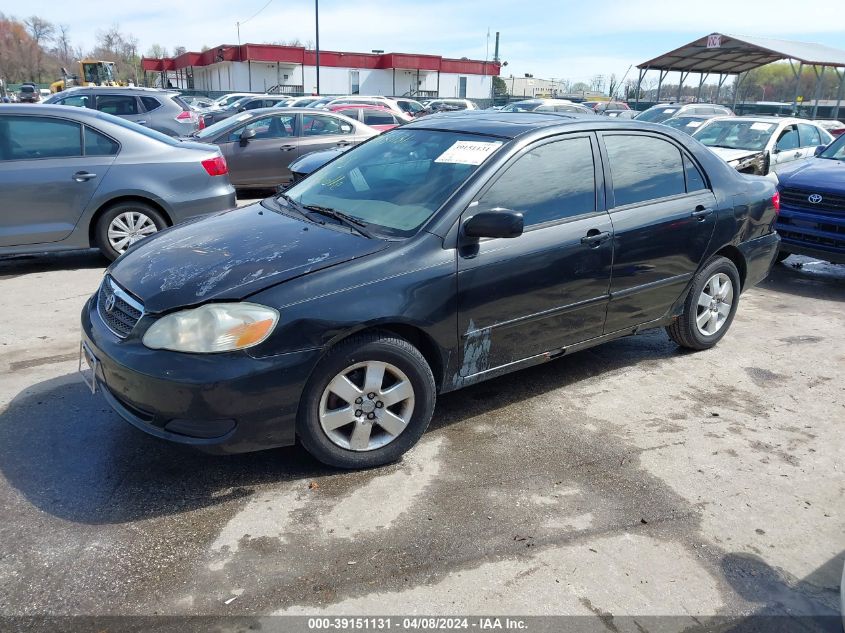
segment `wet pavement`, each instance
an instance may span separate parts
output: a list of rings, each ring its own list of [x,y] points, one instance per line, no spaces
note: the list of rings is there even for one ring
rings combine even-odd
[[[322,466],[297,447],[229,457],[210,456],[150,438],[122,421],[98,395],[92,397],[76,373],[80,308],[97,285],[105,263],[95,252],[0,259],[0,614],[151,614],[456,613],[575,614],[591,616],[675,615],[692,626],[701,615],[836,615],[845,544],[843,449],[845,413],[845,268],[792,256],[761,285],[743,295],[731,332],[715,349],[699,353],[681,352],[660,330],[621,340],[440,397],[430,430],[400,464],[364,472],[340,472]]]

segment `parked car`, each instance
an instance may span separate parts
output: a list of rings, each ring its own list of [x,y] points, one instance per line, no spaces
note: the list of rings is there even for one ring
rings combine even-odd
[[[277,103],[272,107],[280,108],[281,107],[308,107],[319,98],[318,97],[312,96],[302,96],[300,97],[293,97]]]
[[[782,239],[779,262],[793,253],[806,255],[834,263],[845,264],[845,135],[841,135],[827,147],[819,151],[817,156],[808,160],[793,163],[778,174],[781,210],[776,227]]]
[[[434,99],[425,103],[425,109],[427,113],[446,111],[473,110],[479,110],[478,106],[473,102],[467,99],[448,98],[446,99]]]
[[[193,216],[235,207],[235,194],[227,176],[225,160],[217,149],[197,143],[181,142],[155,131],[91,109],[45,105],[35,108],[18,105],[0,107],[0,188],[3,192],[4,205],[0,212],[0,255],[97,247],[108,257],[114,259],[133,243],[164,228]]]
[[[214,106],[214,102],[212,99],[205,97],[190,95],[182,95],[182,98],[192,109],[202,111]]]
[[[156,437],[220,452],[238,452],[299,442],[320,461],[342,468],[372,467],[395,461],[417,442],[431,419],[437,395],[652,327],[664,326],[679,345],[693,349],[710,349],[725,335],[737,310],[741,292],[766,277],[777,251],[775,186],[770,180],[741,175],[687,136],[666,127],[604,119],[485,111],[425,117],[352,149],[276,197],[169,231],[134,247],[115,263],[82,311],[83,353],[94,369],[91,381],[121,417]],[[109,305],[128,316],[116,324],[106,317]]]
[[[640,113],[635,117],[638,121],[660,123],[673,116],[692,115],[732,116],[734,113],[729,107],[716,104],[698,103],[691,104],[673,103],[662,103],[651,107]]]
[[[715,117],[715,115],[682,115],[671,117],[663,121],[663,124],[678,130],[690,135],[702,126],[708,120]]]
[[[37,87],[33,84],[22,84],[18,94],[18,101],[21,103],[37,103],[41,101],[41,97]]]
[[[237,92],[227,94],[216,99],[213,102],[212,109],[218,109],[223,108],[236,101],[238,101],[246,97],[256,96],[257,93]]]
[[[379,105],[359,104],[330,104],[325,108],[329,111],[338,113],[365,124],[381,132],[388,130],[412,121],[412,117],[400,112]]]
[[[637,112],[631,109],[623,110],[606,109],[599,114],[613,118],[626,119],[632,119],[636,117]]]
[[[567,100],[551,99],[529,99],[508,104],[501,109],[502,112],[557,112],[579,114],[595,114],[593,110],[582,105]]]
[[[171,136],[181,136],[188,135],[204,126],[201,116],[189,106],[176,91],[145,88],[79,86],[69,88],[51,96],[45,103],[58,105],[82,107],[96,110],[116,116]]]
[[[414,118],[425,115],[425,108],[422,103],[413,99],[402,97],[397,97],[393,99],[404,113]]]
[[[208,110],[202,113],[205,126],[209,126],[231,117],[239,113],[258,109],[271,108],[280,103],[287,101],[289,97],[285,95],[267,95],[253,95],[241,98],[228,104],[228,105],[219,109]]]
[[[377,130],[342,115],[318,110],[294,108],[265,108],[244,112],[214,124],[197,133],[191,140],[218,145],[227,162],[232,183],[239,188],[270,188],[289,183],[292,177],[289,168],[290,163],[301,155],[316,150],[332,147],[343,147],[355,145],[371,137],[380,134]]]
[[[603,113],[607,110],[630,110],[628,104],[622,101],[617,101],[585,101],[580,104],[598,113]]]
[[[692,135],[738,171],[751,174],[766,175],[779,172],[786,163],[814,156],[817,147],[828,144],[833,138],[828,132],[811,121],[784,117],[744,117],[715,117],[700,126]]]
[[[816,119],[815,123],[829,132],[832,136],[837,137],[845,133],[845,123],[837,120],[823,120]]]
[[[332,106],[341,105],[376,105],[390,109],[398,113],[404,113],[404,111],[395,100],[386,97],[376,96],[362,96],[354,95],[352,96],[340,97],[336,98],[321,106],[326,109],[331,109]]]

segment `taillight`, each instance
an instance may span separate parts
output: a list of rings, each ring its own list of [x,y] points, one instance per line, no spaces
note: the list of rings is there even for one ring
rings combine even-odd
[[[203,130],[206,126],[205,120],[203,116],[199,115],[198,118],[198,130]]]
[[[221,154],[214,157],[200,162],[210,176],[220,176],[228,173],[228,168],[225,159]]]
[[[776,213],[779,213],[780,209],[780,195],[779,191],[777,191],[773,194],[772,199],[772,203],[774,207]]]

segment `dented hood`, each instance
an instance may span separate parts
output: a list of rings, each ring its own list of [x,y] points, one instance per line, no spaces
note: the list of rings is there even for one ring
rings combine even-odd
[[[118,283],[141,300],[147,312],[158,313],[215,300],[238,300],[268,287],[311,272],[382,250],[389,244],[384,240],[367,238],[347,232],[345,228],[336,230],[278,213],[257,203],[249,206],[179,225],[141,242],[122,256],[110,267],[109,272]]]
[[[707,147],[715,154],[727,162],[731,162],[732,161],[750,157],[760,154],[763,150],[757,150],[735,149],[716,147]]]

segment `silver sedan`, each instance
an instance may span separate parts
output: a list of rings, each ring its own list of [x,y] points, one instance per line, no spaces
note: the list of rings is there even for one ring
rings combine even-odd
[[[229,181],[225,160],[217,148],[181,141],[114,116],[92,110],[51,105],[31,106],[1,105],[0,110],[0,189],[3,203],[0,207],[0,255],[97,247],[112,260],[138,240],[190,217],[231,208],[236,204],[234,189]]]

